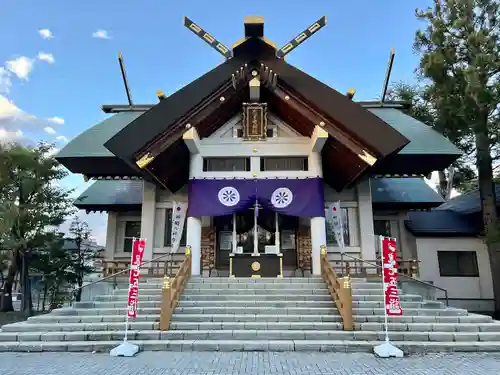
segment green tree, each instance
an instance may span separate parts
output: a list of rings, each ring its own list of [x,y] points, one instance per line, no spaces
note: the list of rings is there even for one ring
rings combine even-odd
[[[23,299],[22,304],[22,311],[31,315],[32,307],[29,279],[29,266],[35,249],[40,247],[40,241],[50,227],[58,226],[73,212],[72,201],[70,197],[71,191],[66,190],[59,186],[59,181],[67,175],[52,155],[53,145],[41,144],[34,148],[28,148],[16,144],[0,146],[0,202],[4,203],[5,208],[0,211],[4,223],[9,223],[3,233],[3,246],[11,250],[11,259],[0,308],[0,311],[12,311],[12,288],[15,277],[19,272]]]
[[[42,275],[41,290],[41,298],[38,299],[38,307],[44,311],[48,304],[50,309],[60,307],[58,303],[61,299],[61,293],[65,293],[75,282],[74,275],[71,271],[72,258],[70,253],[66,250],[64,245],[65,241],[63,233],[53,232],[48,232],[39,237],[39,243],[37,247],[33,249],[33,255],[30,264],[30,271]]]
[[[453,188],[463,192],[470,190],[470,181],[474,181],[477,177],[473,168],[471,167],[474,163],[475,153],[475,149],[470,137],[459,130],[449,126],[444,114],[439,109],[439,104],[432,101],[432,96],[428,94],[432,91],[432,85],[420,86],[417,84],[409,84],[402,82],[397,82],[391,86],[388,97],[392,100],[401,101],[408,103],[408,107],[403,110],[407,114],[430,126],[447,137],[463,152],[463,156],[456,161],[448,169],[438,171],[438,182],[437,189],[441,196],[446,200],[450,199],[451,192]]]
[[[68,250],[71,255],[71,267],[77,287],[75,293],[75,299],[78,303],[81,300],[82,288],[85,276],[91,273],[95,272],[94,263],[98,250],[94,247],[90,246],[90,240],[91,232],[88,226],[87,222],[83,221],[76,215],[71,222],[69,232],[71,237],[66,240],[75,246],[71,246]]]
[[[500,118],[498,106],[500,100],[500,0],[434,0],[432,8],[416,11],[417,18],[427,24],[425,29],[417,31],[415,39],[415,49],[421,54],[420,75],[431,82],[427,93],[431,101],[435,103],[439,118],[445,121],[436,125],[436,128],[442,127],[442,133],[460,134],[463,140],[469,139],[474,145],[475,158],[484,225],[492,271],[496,311],[500,313],[500,256],[496,199],[493,181],[492,156],[496,156]]]

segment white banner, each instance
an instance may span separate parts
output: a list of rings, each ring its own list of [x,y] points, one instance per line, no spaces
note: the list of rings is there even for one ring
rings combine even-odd
[[[338,245],[340,248],[344,248],[344,244],[343,223],[340,202],[335,202],[328,205],[327,215],[326,220],[327,218],[327,225],[330,225],[330,228],[334,234]]]
[[[171,227],[171,253],[175,253],[178,251],[185,223],[187,210],[188,206],[188,203],[182,202],[173,202],[172,216]]]

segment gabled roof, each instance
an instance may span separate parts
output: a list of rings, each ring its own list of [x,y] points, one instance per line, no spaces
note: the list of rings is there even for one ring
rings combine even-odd
[[[104,143],[141,115],[141,112],[123,112],[114,115],[102,121],[83,132],[73,139],[60,150],[55,158],[73,173],[81,173],[90,176],[105,176],[109,175],[116,176],[124,176],[141,175],[136,170],[128,165],[122,160],[118,158],[104,146]]]
[[[139,180],[99,180],[94,182],[75,200],[74,204],[77,208],[84,209],[88,211],[137,211],[141,209],[143,196],[143,181]]]

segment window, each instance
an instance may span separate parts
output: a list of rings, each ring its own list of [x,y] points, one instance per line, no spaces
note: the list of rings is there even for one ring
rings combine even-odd
[[[376,236],[380,236],[391,237],[391,221],[389,220],[374,220],[374,233]]]
[[[246,171],[250,171],[250,158],[238,158],[215,157],[211,158],[203,158],[203,172],[225,172]]]
[[[308,171],[308,157],[261,157],[260,161],[261,171]]]
[[[443,277],[479,277],[479,273],[476,252],[472,251],[438,251],[438,259],[440,274]]]
[[[123,251],[126,252],[131,252],[132,250],[132,246],[133,238],[140,238],[141,230],[141,221],[125,221],[125,229],[124,234]]]
[[[350,246],[349,223],[348,208],[341,208],[342,224],[343,228],[344,246]],[[334,233],[331,222],[328,221],[329,219],[327,214],[326,217],[327,223],[326,228],[327,246],[339,246]]]
[[[167,209],[166,208],[165,223],[165,229],[164,246],[169,247],[167,246],[171,246],[171,241],[172,219],[172,209],[171,208]],[[180,246],[185,246],[186,244],[186,226],[187,228],[186,221],[184,224],[182,236],[180,242]]]

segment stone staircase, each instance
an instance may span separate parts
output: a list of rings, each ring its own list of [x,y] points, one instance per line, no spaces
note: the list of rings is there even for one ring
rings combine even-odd
[[[382,290],[380,283],[361,279],[352,279],[355,331],[342,331],[342,320],[321,278],[305,278],[258,279],[192,278],[186,288],[173,315],[170,330],[162,332],[158,330],[162,280],[148,280],[141,283],[138,317],[130,323],[129,340],[139,345],[143,350],[201,351],[372,351],[373,346],[384,341]],[[124,335],[127,285],[122,285],[111,294],[94,297],[94,302],[78,302],[74,308],[62,308],[45,315],[29,318],[26,322],[4,325],[0,333],[0,351],[107,351],[119,344]],[[500,351],[500,322],[493,321],[490,317],[468,313],[464,310],[445,307],[441,302],[425,301],[418,295],[402,295],[404,316],[390,318],[389,331],[391,341],[406,352],[475,351]]]

